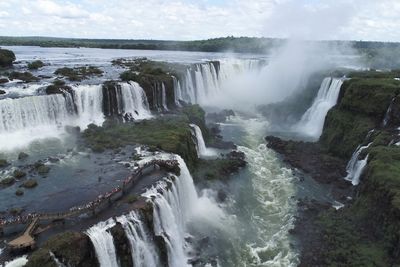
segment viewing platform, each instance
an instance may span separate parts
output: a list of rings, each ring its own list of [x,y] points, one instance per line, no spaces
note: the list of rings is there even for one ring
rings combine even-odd
[[[26,216],[20,216],[7,220],[0,221],[0,232],[4,232],[3,228],[8,226],[28,224],[27,228],[21,236],[7,243],[9,249],[13,251],[28,249],[34,249],[36,243],[33,234],[40,221],[52,221],[61,220],[73,217],[77,217],[83,214],[89,214],[93,215],[96,214],[96,208],[98,208],[104,204],[110,204],[120,198],[134,186],[135,182],[142,177],[145,170],[151,167],[155,169],[158,167],[170,172],[179,173],[179,163],[175,160],[153,160],[144,164],[138,168],[128,177],[123,181],[122,186],[118,186],[111,191],[99,196],[97,199],[82,206],[78,207],[74,207],[67,211],[56,213],[33,213]]]

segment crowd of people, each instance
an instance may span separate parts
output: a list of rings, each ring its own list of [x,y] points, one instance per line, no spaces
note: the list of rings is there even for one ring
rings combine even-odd
[[[72,213],[83,211],[91,210],[93,209],[104,201],[109,199],[118,192],[122,191],[125,186],[129,185],[132,181],[136,179],[137,175],[141,173],[141,168],[137,168],[134,173],[123,180],[123,186],[118,186],[114,188],[110,191],[104,194],[99,195],[95,200],[83,205],[70,208],[68,212],[48,214],[32,213],[25,215],[20,215],[7,218],[0,219],[0,226],[4,225],[17,224],[23,224],[28,222],[32,220],[37,217],[47,217],[52,216],[61,217],[66,216]],[[168,166],[170,165],[172,166],[176,164],[176,161],[167,160],[163,163]],[[152,162],[149,164],[155,164],[158,162]]]

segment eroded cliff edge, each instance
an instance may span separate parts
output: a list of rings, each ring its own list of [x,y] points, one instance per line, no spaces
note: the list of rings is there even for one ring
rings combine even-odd
[[[400,109],[400,100],[397,96],[400,92],[400,83],[397,79],[396,72],[382,72],[366,72],[352,73],[342,87],[337,105],[329,111],[325,121],[323,132],[318,142],[314,143],[287,141],[271,136],[266,137],[269,146],[282,155],[284,161],[308,174],[320,183],[333,185],[336,199],[344,204],[343,208],[337,210],[327,204],[305,199],[299,201],[299,216],[293,233],[300,241],[302,245],[300,266],[392,266],[400,263],[400,203],[399,199],[400,179],[400,150],[399,143]],[[346,164],[359,146],[369,146],[359,154],[359,159],[367,159],[367,163],[361,175],[359,184],[354,185],[344,179],[346,175]]]

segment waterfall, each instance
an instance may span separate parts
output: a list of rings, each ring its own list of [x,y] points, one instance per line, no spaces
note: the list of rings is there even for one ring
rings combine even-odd
[[[203,157],[212,156],[216,155],[215,151],[212,149],[207,148],[203,137],[201,129],[197,125],[193,124],[190,124],[190,126],[193,130],[193,135],[195,136],[196,140],[196,146],[198,157]]]
[[[199,197],[195,188],[192,177],[183,159],[179,155],[174,156],[178,162],[180,167],[180,175],[174,179],[159,183],[154,187],[143,194],[146,197],[153,203],[153,215],[154,233],[163,238],[167,247],[168,257],[168,267],[175,267],[191,266],[188,262],[188,256],[186,252],[188,245],[185,241],[188,223],[192,222],[194,217],[198,216],[198,218],[205,219],[204,214],[215,223],[220,221],[224,216],[223,211],[213,202],[206,196]]]
[[[35,139],[39,139],[51,137],[57,137],[64,133],[64,126],[68,125],[75,126],[85,129],[89,124],[93,123],[100,126],[105,120],[105,112],[109,115],[120,115],[135,119],[146,119],[151,117],[149,106],[145,92],[138,84],[134,82],[118,84],[118,88],[113,88],[114,92],[104,91],[102,85],[80,85],[72,86],[71,92],[64,91],[64,94],[43,95],[31,96],[13,99],[9,98],[0,100],[0,134],[4,137],[0,141],[0,150],[7,149],[11,149],[21,146],[25,146]],[[105,98],[109,100],[107,104],[104,103]],[[107,112],[102,109],[109,109]]]
[[[50,256],[53,260],[57,266],[58,267],[66,267],[54,254],[53,252],[49,251]]]
[[[57,94],[58,95],[33,96],[15,99],[8,99],[0,100],[0,133],[7,133],[29,128],[34,128],[42,126],[54,126],[61,125],[70,119],[70,115],[67,110],[67,106],[66,101],[63,95]]]
[[[180,81],[174,76],[172,76],[173,80],[174,96],[174,101],[176,106],[179,107],[181,106],[180,101],[183,101],[181,85],[180,86]]]
[[[162,236],[167,246],[168,254],[168,267],[177,267],[190,266],[188,263],[188,257],[185,252],[185,243],[186,223],[189,221],[191,213],[198,197],[190,174],[184,161],[178,156],[177,157],[181,170],[180,176],[170,185],[170,189],[166,183],[161,183],[144,194],[151,199],[153,206],[154,233],[159,236]]]
[[[9,262],[7,262],[5,263],[4,267],[22,267],[26,265],[28,261],[27,256],[24,256],[17,258]]]
[[[231,59],[227,60],[223,60],[219,62],[210,62],[195,64],[187,68],[181,83],[174,83],[174,91],[178,97],[179,100],[194,104],[207,104],[210,99],[223,96],[224,86],[231,78],[246,72],[258,70],[260,69],[261,65],[259,60],[244,60]]]
[[[100,267],[114,267],[118,266],[116,252],[113,238],[111,234],[108,230],[114,226],[115,226],[115,221],[112,219],[108,219],[110,220],[104,222],[100,222],[87,230],[86,233],[89,237],[95,249],[96,254],[100,265]]]
[[[167,102],[166,92],[165,85],[164,83],[161,83],[162,97],[162,105],[164,110],[167,111],[168,111]]]
[[[7,98],[0,101],[0,133],[2,137],[0,141],[0,150],[10,150],[16,147],[21,147],[25,146],[34,140],[51,137],[57,137],[64,131],[62,126],[73,122],[73,115],[68,110],[75,110],[71,102],[67,102],[63,95],[58,95],[54,95],[32,96],[14,99]]]
[[[312,105],[305,113],[302,117],[299,123],[295,126],[295,130],[313,138],[318,139],[322,133],[323,127],[325,120],[326,115],[331,108],[336,105],[340,91],[340,89],[343,83],[343,79],[333,78],[325,78],[322,83],[318,92],[317,96],[314,101]]]
[[[132,254],[133,266],[148,267],[159,266],[159,259],[154,244],[149,238],[149,234],[139,215],[134,211],[133,211],[128,214],[117,218],[117,221],[120,222],[130,243]]]
[[[359,184],[359,180],[366,165],[368,160],[368,155],[363,159],[358,159],[361,152],[369,147],[372,143],[372,142],[365,146],[359,146],[353,154],[351,158],[346,167],[347,175],[345,178],[346,180],[351,181],[353,185],[357,185]]]
[[[124,215],[107,221],[98,223],[87,230],[86,233],[90,238],[95,248],[96,254],[101,267],[109,267],[117,266],[117,256],[112,236],[109,230],[116,225],[116,221],[121,223],[131,247],[133,263],[134,266],[151,267],[161,265],[156,242],[153,237],[153,234],[163,239],[165,243],[168,255],[168,267],[176,267],[193,266],[188,263],[189,258],[188,253],[189,244],[187,244],[185,239],[188,235],[188,224],[195,221],[203,220],[214,224],[218,224],[222,227],[222,222],[225,218],[225,214],[211,198],[206,194],[203,196],[198,196],[192,177],[184,161],[180,156],[162,153],[152,157],[145,158],[142,163],[152,159],[173,160],[177,160],[180,168],[180,176],[175,176],[169,173],[168,177],[158,183],[143,194],[153,206],[153,229],[147,229],[143,219],[136,210]]]
[[[73,87],[73,95],[75,100],[75,104],[77,109],[77,120],[74,124],[84,129],[88,125],[92,123],[97,125],[101,125],[104,121],[103,106],[103,102],[102,85],[81,85]]]
[[[121,89],[121,99],[122,99],[121,103],[122,107],[121,109],[123,113],[131,115],[135,119],[145,119],[151,117],[151,113],[149,107],[148,101],[145,93],[142,87],[138,83],[134,82],[127,83],[120,83]]]
[[[381,126],[386,127],[390,119],[391,112],[393,108],[394,102],[396,98],[395,96],[391,101],[391,102],[385,114],[384,119]]]

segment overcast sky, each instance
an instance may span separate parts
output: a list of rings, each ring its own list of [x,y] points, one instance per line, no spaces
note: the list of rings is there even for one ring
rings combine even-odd
[[[285,37],[292,37],[310,39],[336,39],[400,41],[400,0],[0,0],[0,35],[13,36],[45,36],[68,37],[103,38],[192,40],[226,36]]]

